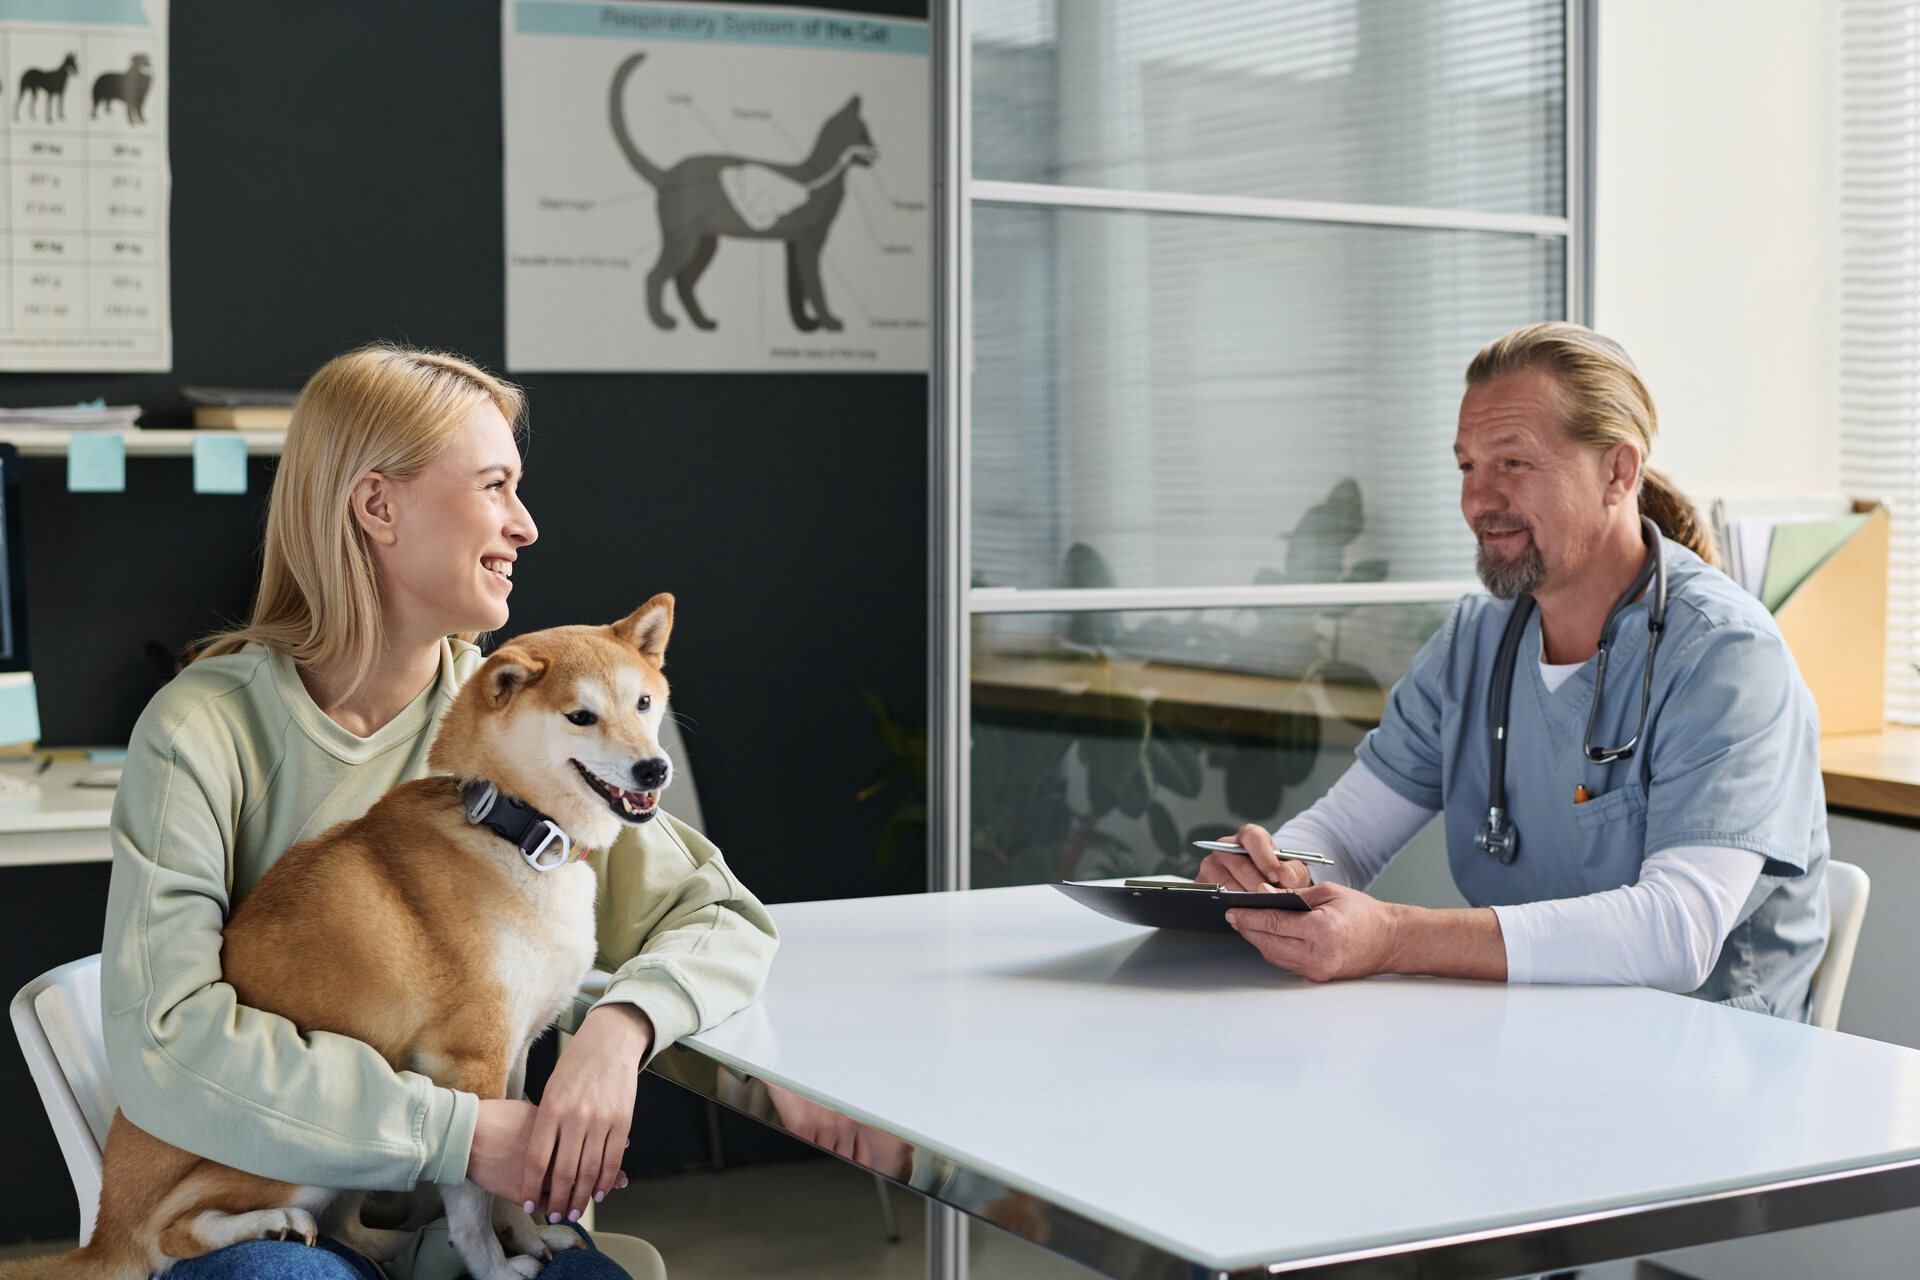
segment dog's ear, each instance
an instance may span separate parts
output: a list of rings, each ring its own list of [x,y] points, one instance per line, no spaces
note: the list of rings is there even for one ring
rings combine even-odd
[[[538,681],[547,672],[548,663],[522,648],[510,645],[495,652],[487,661],[479,675],[489,701],[494,707],[503,706],[520,690]]]
[[[631,614],[613,625],[614,634],[622,640],[633,645],[647,658],[656,665],[662,663],[673,621],[674,597],[667,593],[660,593],[650,599]]]

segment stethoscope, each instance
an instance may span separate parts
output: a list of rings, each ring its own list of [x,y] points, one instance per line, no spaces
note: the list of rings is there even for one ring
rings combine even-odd
[[[1667,596],[1662,536],[1652,520],[1641,516],[1643,539],[1649,549],[1648,559],[1605,619],[1599,643],[1595,688],[1583,739],[1583,752],[1589,763],[1608,764],[1632,757],[1647,721],[1655,653],[1664,630]],[[1480,826],[1475,839],[1476,848],[1511,865],[1518,853],[1518,830],[1507,810],[1504,777],[1509,705],[1520,644],[1537,603],[1530,594],[1521,594],[1516,600],[1496,654],[1490,705],[1491,745],[1488,815]],[[1595,749],[1591,737],[1603,698],[1609,652],[1620,615],[1646,591],[1650,581],[1653,589],[1648,602],[1648,642],[1639,719],[1632,736],[1623,746]]]

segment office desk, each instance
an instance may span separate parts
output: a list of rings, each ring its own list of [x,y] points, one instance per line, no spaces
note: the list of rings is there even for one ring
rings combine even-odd
[[[782,905],[772,910],[784,939],[762,1000],[730,1021],[665,1051],[651,1069],[785,1130],[817,1133],[823,1117],[859,1121],[856,1162],[1114,1276],[1147,1279],[1264,1275],[1501,1277],[1920,1205],[1920,1052],[1640,989],[1521,988],[1416,978],[1313,985],[1271,967],[1233,936],[1157,934],[1108,920],[1038,887]]]
[[[38,759],[0,762],[0,770],[37,780],[40,790],[37,796],[16,798],[0,795],[0,868],[111,860],[109,837],[110,815],[116,792],[113,788],[77,786],[78,779],[114,766],[104,762],[56,759],[44,773],[36,773]]]

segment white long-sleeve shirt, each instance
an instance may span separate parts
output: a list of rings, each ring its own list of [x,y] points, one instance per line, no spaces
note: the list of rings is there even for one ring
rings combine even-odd
[[[1716,846],[1682,846],[1659,851],[1645,859],[1637,883],[1585,896],[1493,908],[1501,926],[1510,983],[1639,985],[1683,993],[1697,989],[1713,971],[1723,944],[1760,877],[1764,859],[1750,850]],[[1335,860],[1333,868],[1313,868],[1316,877],[1364,890],[1395,855],[1438,811],[1412,804],[1357,761],[1320,800],[1274,833],[1280,847],[1321,852]]]

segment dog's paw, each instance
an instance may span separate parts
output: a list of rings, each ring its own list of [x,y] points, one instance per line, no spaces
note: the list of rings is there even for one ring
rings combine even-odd
[[[545,1269],[546,1263],[543,1259],[531,1256],[522,1255],[506,1259],[505,1266],[507,1271],[523,1280],[533,1280]]]
[[[537,1235],[550,1254],[566,1250],[585,1247],[585,1242],[579,1234],[566,1225],[537,1225]]]
[[[305,1210],[292,1207],[265,1211],[260,1239],[275,1238],[283,1241],[297,1236],[308,1246],[315,1246],[318,1235],[318,1224],[312,1214]]]

